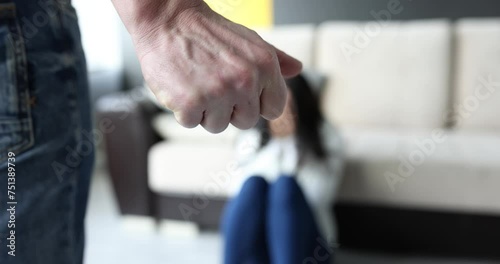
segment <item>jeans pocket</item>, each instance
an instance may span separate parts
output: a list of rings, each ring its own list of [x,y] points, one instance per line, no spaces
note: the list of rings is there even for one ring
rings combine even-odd
[[[13,152],[17,155],[34,145],[34,139],[30,105],[30,100],[26,51],[23,37],[19,22],[16,16],[16,7],[14,3],[0,4],[0,162],[2,162],[7,158],[8,152]]]

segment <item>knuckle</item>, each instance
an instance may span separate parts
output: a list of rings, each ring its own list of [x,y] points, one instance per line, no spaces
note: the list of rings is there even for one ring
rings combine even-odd
[[[254,87],[255,79],[255,75],[254,71],[255,70],[250,67],[243,67],[237,70],[236,69],[235,78],[235,82],[236,89],[250,89]]]
[[[213,134],[217,134],[221,133],[226,130],[227,126],[228,128],[229,123],[225,123],[227,124],[211,125],[204,125],[204,128],[209,132]]]
[[[206,95],[210,98],[219,98],[225,95],[226,91],[226,89],[225,80],[221,77],[216,77],[218,78],[214,78],[207,86],[207,88]]]
[[[201,97],[195,94],[193,95],[186,95],[182,98],[180,98],[179,102],[183,105],[183,109],[188,109],[186,110],[193,109],[199,109],[202,103]]]
[[[283,103],[280,101],[275,101],[277,102],[272,102],[272,104],[271,106],[271,102],[266,102],[266,104],[263,108],[261,112],[261,113],[265,119],[272,120],[279,118],[283,113],[284,107],[284,103]]]
[[[160,105],[161,105],[169,109],[174,109],[175,107],[175,101],[171,99],[173,98],[165,91],[164,90],[154,91],[155,96]]]
[[[266,67],[270,67],[274,66],[277,60],[275,52],[270,48],[262,48],[255,52],[255,55],[257,62],[258,65]]]
[[[193,128],[197,126],[198,125],[198,121],[195,120],[195,116],[187,111],[180,111],[182,112],[177,112],[175,113],[175,117],[178,122],[178,123],[187,128]]]

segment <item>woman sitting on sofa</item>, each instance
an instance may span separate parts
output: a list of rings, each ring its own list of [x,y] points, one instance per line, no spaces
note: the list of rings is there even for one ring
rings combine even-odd
[[[289,94],[284,113],[281,117],[273,121],[262,120],[253,130],[242,132],[237,145],[238,158],[243,178],[234,181],[233,187],[240,193],[228,205],[223,224],[226,245],[225,252],[226,263],[245,263],[251,259],[258,263],[308,263],[306,258],[311,257],[316,261],[310,263],[324,263],[314,258],[314,251],[317,246],[321,246],[320,240],[329,245],[336,243],[336,230],[332,210],[333,204],[341,177],[343,155],[340,136],[334,128],[325,121],[320,111],[318,98],[304,77],[298,76],[287,81]],[[307,239],[313,244],[313,248],[304,249]]]

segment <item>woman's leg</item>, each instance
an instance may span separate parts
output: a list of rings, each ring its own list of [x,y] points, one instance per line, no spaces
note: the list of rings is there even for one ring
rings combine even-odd
[[[330,258],[327,254],[320,255],[321,246],[319,242],[324,240],[322,240],[312,213],[299,186],[293,177],[286,176],[282,176],[270,187],[269,196],[267,227],[267,233],[270,257],[273,264],[281,264],[328,263]]]
[[[250,177],[244,184],[239,194],[227,205],[222,224],[222,229],[224,237],[224,263],[229,264],[236,264],[240,263],[245,264],[264,264],[269,263],[266,241],[265,222],[268,197],[268,184],[262,177]]]

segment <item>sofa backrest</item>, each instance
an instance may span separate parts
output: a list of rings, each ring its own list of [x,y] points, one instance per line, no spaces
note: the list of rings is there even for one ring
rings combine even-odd
[[[456,124],[457,129],[468,130],[477,130],[495,132],[500,132],[500,19],[464,19],[457,22],[456,29],[456,69],[454,75],[455,81],[454,112],[448,117]]]
[[[428,20],[424,21],[402,22],[330,22],[320,25],[318,31],[315,61],[317,68],[328,76],[328,82],[321,106],[328,120],[340,126],[381,127],[437,128],[444,124],[444,114],[448,106],[450,89],[451,27],[450,23],[444,20]]]
[[[262,38],[281,50],[298,59],[302,62],[305,69],[309,69],[313,67],[313,54],[315,31],[315,26],[311,24],[301,24],[297,25],[290,25],[275,27],[275,28],[256,30]]]

